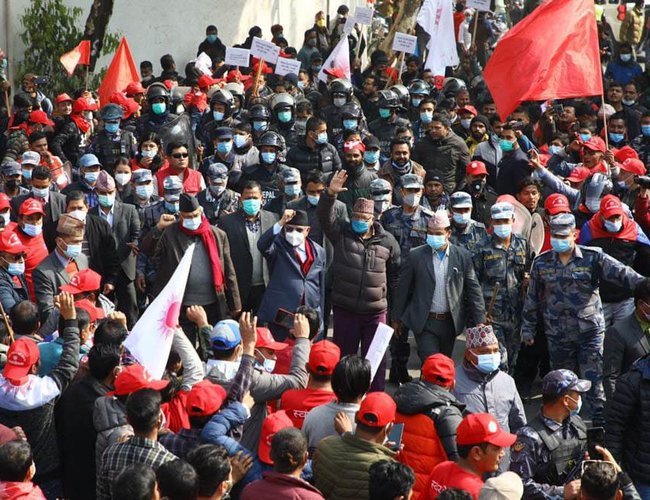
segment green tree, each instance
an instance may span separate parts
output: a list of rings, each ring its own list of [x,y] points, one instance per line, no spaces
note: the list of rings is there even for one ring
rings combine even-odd
[[[20,18],[25,31],[19,35],[26,48],[23,59],[17,65],[16,78],[18,82],[24,73],[34,73],[38,75],[48,75],[51,81],[44,87],[48,95],[54,96],[64,92],[71,93],[86,86],[86,68],[79,65],[72,77],[68,77],[67,73],[59,61],[59,57],[76,46],[84,37],[84,28],[79,21],[84,9],[76,7],[72,8],[65,6],[63,0],[33,0]],[[119,35],[106,33],[103,38],[101,54],[115,52],[119,44]],[[88,87],[96,90],[104,76],[106,67],[90,76]]]

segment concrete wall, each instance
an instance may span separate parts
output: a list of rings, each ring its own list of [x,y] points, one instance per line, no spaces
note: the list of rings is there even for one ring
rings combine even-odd
[[[257,25],[262,28],[264,39],[271,40],[270,27],[277,23],[282,24],[289,43],[299,49],[302,43],[304,31],[313,25],[315,12],[326,9],[330,3],[330,14],[334,16],[339,5],[345,3],[354,11],[354,6],[367,4],[365,0],[263,0],[115,0],[115,7],[109,26],[109,31],[126,36],[137,64],[142,60],[147,59],[153,61],[155,73],[160,73],[159,60],[164,53],[171,53],[175,58],[178,71],[182,73],[186,62],[195,57],[198,44],[205,38],[205,27],[211,23],[219,28],[219,35],[225,45],[230,46],[244,41],[251,26]],[[10,70],[13,63],[21,59],[25,49],[19,37],[23,29],[19,20],[31,0],[0,0],[0,45],[9,55]],[[93,0],[64,0],[67,6],[84,8],[84,13],[79,20],[82,28]],[[109,65],[110,57],[104,56],[99,62],[98,68]],[[61,54],[73,47],[61,47]]]

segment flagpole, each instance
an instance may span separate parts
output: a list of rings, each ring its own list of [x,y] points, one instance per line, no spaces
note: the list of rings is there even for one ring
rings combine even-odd
[[[262,67],[263,61],[260,57],[258,60],[258,67],[256,72],[255,75],[253,87],[252,96],[257,97],[259,96],[258,92],[259,86],[259,82],[262,70]]]
[[[405,56],[406,52],[402,52],[399,60],[398,67],[398,75],[397,82],[398,84],[402,84],[402,80],[401,75],[403,69],[405,58]]]
[[[85,89],[86,91],[88,90],[89,82],[89,69],[90,65],[86,65],[85,85]]]
[[[470,47],[476,47],[476,36],[478,24],[478,15],[479,11],[477,9],[475,12],[473,27],[472,40]]]
[[[4,90],[4,94],[6,106],[7,114],[8,117],[11,117],[11,106],[9,100],[9,93],[8,88]]]

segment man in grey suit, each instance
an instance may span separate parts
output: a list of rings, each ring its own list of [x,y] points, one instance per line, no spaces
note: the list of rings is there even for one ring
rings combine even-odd
[[[105,171],[100,171],[95,188],[98,198],[98,205],[89,210],[90,215],[95,215],[107,222],[111,228],[117,250],[117,254],[121,267],[115,288],[117,308],[126,315],[129,328],[133,326],[138,316],[138,309],[134,283],[136,272],[136,252],[138,248],[138,241],[140,234],[140,219],[135,207],[116,200],[116,187],[114,179]]]
[[[650,330],[650,285],[646,279],[636,290],[634,298],[635,306],[634,312],[628,316],[616,322],[605,331],[605,335],[603,351],[603,383],[607,401],[613,397],[617,379],[627,372],[636,360],[650,353],[650,344],[648,337]]]
[[[236,273],[242,307],[242,311],[252,311],[256,313],[259,308],[268,280],[268,269],[262,253],[256,245],[261,236],[279,220],[278,214],[261,209],[262,201],[262,191],[259,183],[251,180],[244,183],[242,187],[241,202],[241,209],[234,213],[226,215],[219,220],[219,227],[227,234],[233,263]]]
[[[88,258],[81,252],[85,222],[70,214],[62,214],[58,220],[54,251],[37,266],[33,273],[33,281],[36,299],[41,318],[41,322],[45,322],[50,313],[54,307],[53,302],[54,296],[59,294],[59,290],[62,285],[68,284],[76,272],[88,268]]]
[[[456,336],[466,328],[485,322],[485,306],[480,285],[477,279],[470,254],[464,249],[449,242],[451,231],[449,218],[446,212],[439,211],[430,219],[427,230],[427,245],[423,245],[411,250],[408,256],[404,256],[397,293],[392,310],[393,328],[397,329],[403,324],[414,332],[419,356],[422,362],[430,355],[440,352],[451,357]]]

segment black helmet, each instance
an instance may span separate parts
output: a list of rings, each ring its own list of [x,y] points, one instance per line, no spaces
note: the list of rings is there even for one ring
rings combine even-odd
[[[231,82],[224,85],[223,89],[229,91],[232,95],[234,97],[239,97],[241,101],[241,99],[244,95],[245,93],[244,86],[240,83],[235,82]]]
[[[396,108],[400,107],[400,100],[398,96],[394,91],[390,90],[382,90],[378,92],[379,98],[377,104],[378,108]]]
[[[349,102],[342,106],[339,110],[342,118],[348,118],[361,119],[363,115],[362,109],[357,103],[353,102]]]
[[[260,104],[255,104],[250,108],[249,113],[249,120],[253,121],[257,120],[258,121],[264,120],[269,121],[271,118],[271,114],[267,106]]]
[[[214,103],[219,103],[225,105],[225,117],[229,117],[231,115],[234,105],[234,98],[230,91],[223,89],[218,89],[212,96],[210,100],[210,106],[212,107]]]
[[[169,91],[163,83],[155,82],[148,87],[146,95],[148,101],[150,104],[152,100],[156,98],[163,97],[168,104],[170,99]]]
[[[457,78],[450,77],[444,83],[442,91],[446,97],[455,97],[456,93],[460,90],[466,88],[465,83],[461,80]]]
[[[404,85],[398,84],[390,87],[389,90],[392,90],[398,97],[403,107],[408,107],[410,98],[410,95],[408,90]]]
[[[339,79],[337,78],[332,81],[329,85],[328,90],[331,95],[337,93],[344,94],[349,97],[353,94],[353,87],[351,83],[347,80],[343,79]]]
[[[281,136],[277,133],[272,131],[268,131],[263,133],[259,139],[256,144],[257,147],[266,146],[270,146],[278,148],[278,150],[282,149],[283,145]]]
[[[430,95],[430,85],[425,81],[418,79],[414,79],[416,80],[412,80],[408,87],[408,90],[411,95]]]
[[[275,112],[282,108],[291,108],[293,111],[295,104],[295,100],[290,94],[286,93],[280,93],[273,95],[270,101],[270,105],[271,109]]]

